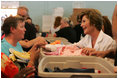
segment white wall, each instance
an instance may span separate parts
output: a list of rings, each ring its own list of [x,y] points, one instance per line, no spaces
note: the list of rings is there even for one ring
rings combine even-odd
[[[75,2],[71,1],[20,1],[20,3],[21,7],[22,5],[28,7],[29,11],[29,15],[30,15],[32,19],[34,24],[36,24],[40,25],[40,29],[42,25],[42,16],[45,15],[52,15],[53,9],[57,7],[63,7],[64,9],[64,15],[65,17],[69,17],[72,13],[73,9],[73,3]],[[114,8],[117,3],[117,1],[81,1],[84,2],[84,7],[88,8],[92,8],[97,9],[104,15],[108,16],[110,20],[111,18],[112,20],[112,16]]]

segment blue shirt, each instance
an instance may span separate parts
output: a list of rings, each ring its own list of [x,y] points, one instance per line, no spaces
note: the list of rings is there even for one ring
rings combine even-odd
[[[23,52],[23,50],[20,44],[19,43],[18,41],[17,44],[15,47],[11,45],[11,44],[7,42],[5,38],[4,37],[2,41],[1,39],[1,52],[5,53],[9,58],[10,51],[9,53],[9,48],[12,48],[17,51],[22,52]]]

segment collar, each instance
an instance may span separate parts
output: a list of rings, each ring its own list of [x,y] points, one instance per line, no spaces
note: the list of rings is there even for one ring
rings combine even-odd
[[[98,36],[96,43],[98,43],[102,41],[103,39],[104,32],[101,30]]]

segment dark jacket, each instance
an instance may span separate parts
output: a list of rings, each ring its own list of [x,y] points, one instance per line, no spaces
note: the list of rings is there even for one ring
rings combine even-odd
[[[83,29],[80,25],[82,24],[78,24],[74,26],[76,27],[72,28],[76,31],[76,35],[77,41],[75,42],[79,42],[80,40],[81,35],[84,36],[85,36],[84,33]]]
[[[36,38],[36,29],[34,25],[32,24],[28,24],[26,21],[25,25],[26,31],[25,32],[24,39],[31,40],[35,38]]]
[[[22,40],[26,40],[26,39],[30,41],[31,40],[36,38],[36,29],[34,25],[35,24],[28,24],[26,21],[25,25],[26,31],[25,32],[24,39]],[[28,48],[23,48],[24,51],[28,52],[31,48],[32,47]]]
[[[66,38],[69,42],[73,43],[76,42],[76,34],[75,30],[71,27],[67,27],[63,28],[56,32],[57,37],[61,37]]]

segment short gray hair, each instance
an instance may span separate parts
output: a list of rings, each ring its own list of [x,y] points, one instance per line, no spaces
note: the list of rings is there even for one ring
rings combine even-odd
[[[65,17],[61,19],[63,20],[63,21],[68,23],[69,25],[73,25],[73,23],[69,18]]]
[[[28,8],[24,6],[22,6],[18,7],[18,10],[21,9],[23,9],[27,11],[28,12],[29,11]]]

